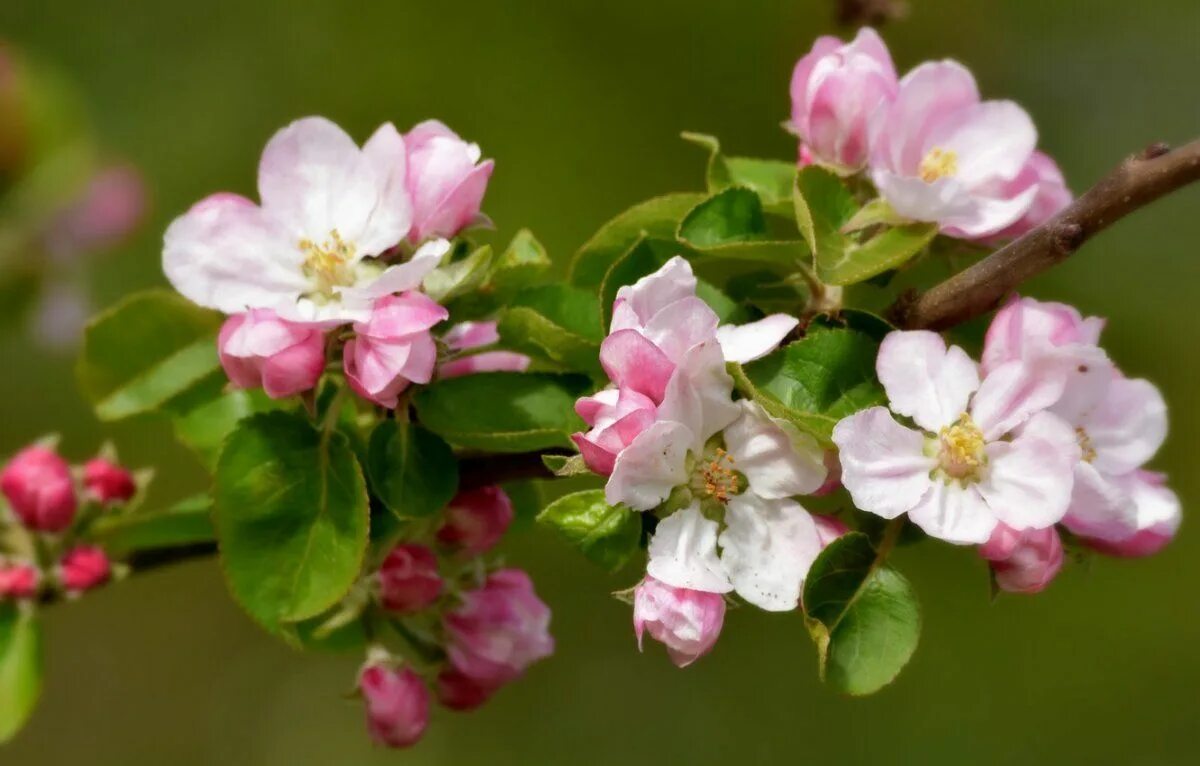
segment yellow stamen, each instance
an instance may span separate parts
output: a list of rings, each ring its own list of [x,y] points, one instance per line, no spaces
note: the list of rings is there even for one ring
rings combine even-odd
[[[918,174],[923,182],[932,183],[941,178],[955,176],[958,171],[958,160],[957,153],[953,150],[934,147],[928,152],[919,165]]]
[[[1083,427],[1076,427],[1077,440],[1082,451],[1082,459],[1086,462],[1090,463],[1094,461],[1097,455],[1089,435]]]
[[[942,429],[939,435],[940,449],[938,455],[940,468],[949,476],[956,479],[976,479],[986,459],[984,447],[985,441],[981,430],[975,425],[970,416],[964,413],[955,423]]]
[[[354,284],[355,278],[352,263],[356,250],[355,245],[342,239],[337,229],[330,231],[330,238],[319,245],[307,238],[300,241],[297,245],[305,257],[303,273],[315,282],[316,292],[331,296],[334,287],[346,286]]]
[[[697,477],[698,483],[706,495],[723,504],[728,502],[731,496],[737,494],[740,488],[734,460],[723,448],[716,448],[713,459],[701,466]]]

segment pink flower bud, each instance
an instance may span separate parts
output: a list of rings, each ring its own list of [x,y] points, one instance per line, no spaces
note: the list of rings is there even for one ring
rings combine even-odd
[[[366,667],[360,674],[359,685],[366,707],[368,733],[377,744],[395,748],[409,747],[420,740],[428,724],[429,694],[423,680],[409,668],[396,669],[384,664],[376,664]]]
[[[79,545],[67,552],[59,563],[58,577],[63,587],[70,593],[83,593],[106,583],[111,578],[111,565],[107,554],[99,547],[88,545]]]
[[[453,669],[447,669],[438,675],[438,699],[442,705],[452,710],[463,711],[473,710],[483,705],[491,696],[495,688],[481,685],[469,677]]]
[[[446,521],[437,534],[438,540],[448,545],[457,547],[470,556],[478,556],[493,548],[507,530],[514,517],[513,505],[507,495],[499,486],[488,486],[477,489],[460,492],[450,503],[445,512]]]
[[[421,611],[437,600],[443,590],[443,581],[438,571],[436,555],[428,548],[417,544],[401,544],[392,549],[383,562],[379,571],[380,599],[384,608],[397,613],[409,613]]]
[[[34,445],[19,452],[0,473],[0,488],[16,515],[28,529],[44,532],[61,532],[71,525],[77,510],[77,499],[68,464],[50,448]]]
[[[810,52],[797,63],[791,81],[792,112],[791,126],[799,135],[815,160],[845,173],[862,169],[868,158],[870,121],[879,109],[895,97],[898,87],[897,75],[886,45],[874,30],[863,28],[852,42],[844,44],[834,37],[820,37]]]
[[[664,644],[673,663],[678,667],[685,667],[711,650],[720,634],[726,609],[724,597],[719,594],[673,587],[648,576],[635,588],[634,599],[633,623],[640,650],[644,632],[648,632],[652,638]]]
[[[142,220],[146,207],[144,185],[141,176],[134,167],[126,165],[104,168],[90,179],[73,202],[61,211],[51,223],[46,235],[47,248],[56,255],[63,257],[113,246],[132,232]]]
[[[1037,593],[1046,588],[1062,568],[1064,554],[1059,534],[1054,527],[1017,531],[1000,522],[996,527],[989,541],[979,548],[980,555],[989,561],[998,587],[1004,591],[1016,593]]]
[[[438,369],[438,377],[444,379],[484,372],[524,372],[532,362],[528,356],[510,351],[490,351],[462,357],[442,364]],[[499,341],[497,323],[493,321],[484,322],[462,322],[451,328],[443,337],[443,341],[451,350],[460,351],[491,345]]]
[[[269,309],[253,309],[248,312],[229,317],[221,328],[218,339],[220,361],[228,377],[235,386],[247,389],[261,387],[273,399],[286,398],[314,389],[325,367],[324,333],[314,326],[285,321]]]
[[[368,321],[354,324],[356,338],[346,343],[344,351],[344,368],[350,386],[363,398],[390,409],[397,407],[399,394],[412,383],[427,384],[432,378],[438,350],[429,329],[449,316],[447,310],[422,293],[411,291],[398,296],[388,296],[378,300]]]
[[[31,564],[14,562],[10,563],[0,562],[0,602],[15,600],[33,599],[37,594],[40,581],[40,574],[37,568]]]
[[[848,526],[838,518],[826,515],[813,514],[812,517],[817,529],[818,536],[821,547],[823,549],[840,537],[850,531]]]
[[[408,237],[414,243],[433,237],[452,238],[469,224],[486,222],[479,211],[494,165],[492,159],[480,163],[481,152],[478,145],[464,141],[445,125],[434,119],[417,125],[404,136],[407,155],[407,185],[413,204],[413,224]]]
[[[108,505],[119,505],[127,502],[137,493],[137,486],[131,473],[123,467],[106,459],[98,457],[87,462],[84,467],[83,484],[88,494],[98,502]]]
[[[537,597],[527,573],[516,569],[502,569],[491,574],[481,588],[463,593],[461,606],[445,615],[444,624],[448,641],[447,652],[451,668],[480,686],[493,690],[519,677],[529,665],[550,655],[555,644],[549,633],[550,609]]]

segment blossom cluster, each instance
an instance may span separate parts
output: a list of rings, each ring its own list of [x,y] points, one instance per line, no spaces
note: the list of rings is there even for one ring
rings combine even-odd
[[[443,521],[429,544],[408,541],[392,546],[378,569],[365,580],[371,592],[372,610],[403,639],[403,649],[398,657],[377,643],[371,646],[359,677],[359,689],[366,705],[368,729],[376,743],[401,748],[419,741],[428,723],[431,687],[442,706],[459,711],[480,707],[501,687],[521,676],[529,665],[552,654],[554,643],[548,631],[550,610],[536,595],[528,575],[516,568],[501,568],[485,573],[480,557],[493,550],[514,518],[511,501],[501,488],[492,486],[460,492],[444,511]]]
[[[983,101],[971,72],[960,63],[950,60],[922,63],[900,79],[884,41],[872,30],[864,27],[849,44],[832,37],[821,37],[794,68],[791,84],[792,111],[788,126],[801,138],[800,163],[817,163],[845,176],[865,170],[883,198],[899,218],[936,223],[943,234],[959,238],[990,241],[1018,236],[1055,215],[1072,200],[1060,169],[1048,155],[1037,150],[1037,130],[1027,113],[1013,101]]]
[[[109,582],[116,569],[103,548],[89,541],[89,531],[98,517],[127,508],[138,493],[138,482],[130,471],[119,464],[109,455],[98,456],[77,467],[72,467],[49,444],[34,444],[18,452],[0,469],[0,489],[7,509],[0,515],[0,539],[8,539],[11,555],[0,557],[0,601],[31,601],[56,591],[74,597]]]
[[[489,224],[480,207],[494,163],[480,160],[481,150],[437,121],[424,121],[402,136],[391,123],[381,126],[361,148],[338,126],[320,117],[300,119],[276,133],[264,150],[257,175],[261,205],[237,194],[219,193],[203,199],[171,224],[165,235],[163,265],[172,286],[195,303],[230,314],[219,335],[221,363],[235,387],[263,389],[271,398],[285,398],[311,391],[338,350],[348,384],[361,398],[392,409],[410,384],[427,384],[437,373],[445,377],[487,370],[524,370],[529,359],[510,352],[463,353],[497,342],[494,322],[453,328],[438,340],[431,329],[448,318],[448,311],[420,290],[423,281],[451,251],[451,239],[468,226]],[[439,343],[460,356],[439,368]]]

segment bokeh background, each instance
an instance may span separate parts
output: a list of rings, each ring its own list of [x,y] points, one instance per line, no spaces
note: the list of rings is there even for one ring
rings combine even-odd
[[[1048,763],[1193,764],[1200,702],[1200,536],[1188,514],[1200,499],[1196,434],[1199,430],[1200,188],[1193,187],[1122,223],[1029,290],[1110,317],[1105,343],[1127,371],[1158,381],[1172,408],[1172,434],[1158,461],[1185,501],[1185,522],[1177,542],[1155,559],[1072,566],[1042,596],[988,599],[985,569],[972,551],[930,544],[900,551],[898,564],[915,582],[924,607],[923,645],[896,685],[869,699],[840,699],[817,683],[813,648],[798,616],[733,611],[715,653],[680,673],[656,646],[637,654],[627,607],[606,594],[635,582],[636,571],[605,577],[542,529],[523,530],[508,543],[510,559],[529,568],[553,611],[559,652],[475,714],[437,713],[424,743],[408,753],[373,750],[364,734],[359,706],[344,700],[360,658],[297,654],[253,627],[227,596],[214,562],[192,563],[125,583],[46,614],[48,676],[43,703],[29,727],[0,754],[1,764],[463,764],[841,763],[1012,764]],[[505,238],[526,225],[562,260],[610,215],[649,195],[700,186],[703,156],[676,136],[686,129],[718,134],[733,153],[789,157],[796,147],[782,130],[791,65],[833,21],[830,0],[681,0],[380,2],[3,0],[0,4],[0,35],[73,77],[87,98],[102,142],[144,169],[154,203],[150,223],[132,243],[91,270],[100,303],[160,282],[160,233],[171,218],[204,194],[223,188],[252,194],[257,156],[272,131],[300,115],[327,114],[362,139],[379,122],[440,117],[498,161],[486,206]],[[1074,187],[1083,189],[1121,156],[1154,140],[1181,142],[1200,132],[1200,5],[1193,0],[913,0],[911,17],[885,30],[899,68],[947,55],[968,62],[988,95],[1016,98],[1036,116],[1044,148],[1058,157]],[[81,458],[111,435],[128,463],[160,467],[156,497],[165,501],[204,487],[201,468],[154,423],[100,429],[75,391],[69,360],[40,351],[25,335],[8,329],[0,339],[0,455],[48,431],[61,431],[67,452]]]

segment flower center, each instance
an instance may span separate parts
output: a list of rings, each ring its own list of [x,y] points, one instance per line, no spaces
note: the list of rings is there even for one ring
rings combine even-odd
[[[941,178],[954,176],[958,171],[958,159],[956,151],[934,147],[928,152],[919,165],[918,174],[923,182],[932,183]]]
[[[740,493],[742,489],[742,480],[735,467],[735,460],[722,448],[718,447],[698,464],[692,480],[692,490],[698,494],[723,504],[727,503],[730,498]]]
[[[1082,452],[1082,460],[1089,463],[1093,462],[1097,456],[1097,454],[1089,435],[1083,427],[1076,427],[1077,440]]]
[[[298,245],[305,258],[302,268],[304,274],[315,283],[315,293],[332,298],[334,288],[353,285],[356,279],[353,261],[356,249],[354,244],[343,239],[335,228],[330,233],[330,238],[319,245],[308,238],[300,240]]]
[[[955,423],[942,429],[939,435],[939,447],[938,454],[939,466],[946,475],[955,479],[972,481],[979,478],[979,472],[986,460],[985,441],[982,432],[974,423],[968,414],[964,413]]]

